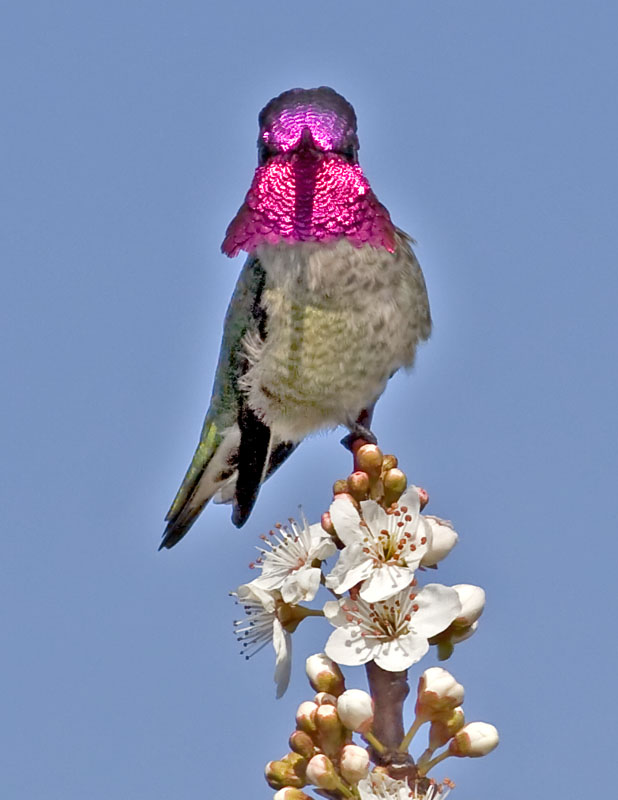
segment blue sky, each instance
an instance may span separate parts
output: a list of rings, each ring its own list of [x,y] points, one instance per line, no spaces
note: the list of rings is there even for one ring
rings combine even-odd
[[[616,413],[616,188],[618,184],[616,88],[618,6],[612,1],[459,0],[289,3],[117,2],[21,2],[0,11],[0,79],[2,106],[0,225],[3,277],[0,348],[4,375],[1,479],[3,521],[2,796],[12,800],[87,800],[272,796],[261,776],[264,762],[284,754],[297,703],[309,696],[302,669],[305,656],[321,648],[328,627],[310,619],[295,636],[296,668],[289,693],[275,704],[270,652],[245,663],[230,630],[237,611],[226,592],[252,577],[247,567],[261,532],[303,507],[311,520],[328,506],[331,482],[350,469],[337,432],[308,440],[263,491],[249,525],[236,532],[226,508],[210,507],[186,539],[171,552],[156,553],[165,513],[191,456],[209,397],[225,309],[241,264],[218,251],[227,225],[242,201],[255,167],[256,114],[269,98],[290,87],[329,84],[352,101],[358,115],[363,169],[396,223],[416,237],[436,326],[412,373],[392,379],[373,424],[385,450],[395,452],[412,480],[430,491],[432,512],[453,520],[462,538],[439,572],[440,581],[484,585],[489,599],[479,634],[458,648],[448,667],[465,686],[467,717],[495,722],[502,734],[501,747],[487,759],[446,762],[460,800],[597,797],[606,789],[615,713]],[[361,669],[349,673],[351,685],[363,685]]]

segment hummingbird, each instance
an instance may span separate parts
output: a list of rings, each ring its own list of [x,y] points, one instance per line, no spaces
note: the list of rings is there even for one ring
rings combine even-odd
[[[377,442],[370,427],[374,406],[395,371],[413,364],[418,343],[430,337],[431,319],[423,274],[411,246],[414,240],[393,224],[386,208],[379,202],[358,162],[357,120],[352,104],[330,87],[291,89],[272,99],[259,113],[258,164],[245,200],[227,229],[221,251],[231,257],[244,250],[247,255],[227,311],[211,400],[195,454],[166,518],[167,526],[159,549],[173,547],[187,532],[210,499],[232,504],[232,522],[240,528],[250,515],[262,483],[290,456],[302,439],[313,432],[343,426],[350,431],[343,441],[349,448],[355,440]]]

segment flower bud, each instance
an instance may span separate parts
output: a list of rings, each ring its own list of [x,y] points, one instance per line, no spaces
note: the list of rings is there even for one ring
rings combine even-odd
[[[419,718],[432,719],[460,705],[463,701],[464,689],[447,670],[439,667],[433,667],[426,670],[419,680],[417,694],[416,713]]]
[[[429,497],[428,493],[424,488],[420,487],[416,487],[418,491],[420,504],[420,510],[422,511],[427,505],[429,501]]]
[[[462,729],[465,723],[465,716],[462,708],[458,707],[442,717],[432,721],[429,734],[429,746],[432,752],[447,743],[454,735]]]
[[[334,482],[332,491],[334,496],[347,493],[347,481],[340,479]]]
[[[356,471],[347,477],[347,485],[349,493],[357,500],[363,500],[367,498],[370,486],[370,481],[369,476],[366,472]]]
[[[482,588],[474,585],[464,584],[460,584],[452,587],[458,594],[462,608],[460,615],[456,618],[452,624],[458,628],[466,628],[473,625],[479,618],[483,612],[485,604],[485,593]]]
[[[481,722],[473,722],[464,726],[455,736],[452,740],[449,746],[449,751],[452,755],[460,757],[480,757],[487,754],[497,747],[499,740],[499,735],[497,729],[492,724]]]
[[[312,784],[322,789],[328,790],[332,790],[338,787],[339,783],[339,779],[332,762],[328,757],[322,754],[318,754],[311,759],[307,767],[306,776],[307,780]]]
[[[287,786],[274,793],[273,800],[312,800],[309,796],[300,789]]]
[[[268,783],[273,789],[281,789],[285,787],[300,788],[306,784],[305,775],[307,760],[301,756],[295,753],[290,753],[283,759],[269,762],[265,768],[265,776]]]
[[[337,710],[334,705],[323,705],[318,707],[315,717],[317,732],[315,736],[316,741],[320,749],[325,753],[329,755],[336,756],[346,737],[347,732],[342,723],[338,715]]]
[[[304,701],[299,706],[296,713],[296,724],[298,729],[310,734],[314,733],[317,730],[315,721],[315,717],[318,707],[316,703],[309,701]]]
[[[315,751],[314,743],[310,735],[304,731],[298,730],[294,730],[290,736],[289,741],[290,749],[295,752],[308,759],[309,759],[314,755]]]
[[[430,536],[428,536],[429,546],[424,555],[421,561],[421,567],[427,567],[434,566],[446,557],[454,547],[458,540],[458,535],[450,525],[442,521],[432,517],[424,517],[423,519],[430,529]]]
[[[378,445],[366,444],[359,448],[356,454],[355,461],[356,469],[367,473],[371,476],[378,476],[382,467],[383,455]]]
[[[385,506],[388,507],[399,499],[407,487],[407,478],[404,472],[396,468],[392,468],[385,472],[383,479],[384,496],[383,501]]]
[[[329,705],[336,706],[337,702],[337,698],[336,696],[326,692],[318,692],[314,697],[314,701],[318,706],[325,705]]]
[[[391,454],[385,454],[383,458],[382,467],[384,474],[390,470],[398,467],[398,461],[397,457]]]
[[[341,722],[350,730],[364,733],[370,730],[373,722],[374,711],[372,698],[368,693],[362,690],[354,689],[344,691],[337,700],[337,709]]]
[[[342,776],[348,783],[355,784],[367,776],[369,769],[369,756],[366,749],[353,744],[348,744],[342,748],[340,759],[340,771]]]
[[[316,692],[324,692],[337,696],[344,691],[345,685],[343,673],[338,665],[324,653],[321,653],[310,656],[306,661],[306,671],[310,684]]]
[[[321,525],[324,531],[332,536],[335,534],[335,530],[329,512],[324,512],[321,517]]]

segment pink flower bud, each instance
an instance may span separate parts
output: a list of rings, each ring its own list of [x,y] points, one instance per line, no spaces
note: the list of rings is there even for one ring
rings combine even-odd
[[[306,673],[311,685],[316,692],[326,692],[337,696],[343,692],[345,686],[343,673],[338,665],[324,653],[321,653],[310,656],[306,661]]]
[[[318,754],[309,761],[306,772],[306,778],[312,784],[322,789],[328,790],[332,790],[338,787],[339,783],[339,779],[332,762],[328,757],[322,754]]]
[[[449,751],[452,755],[460,757],[480,757],[487,754],[497,747],[499,740],[499,735],[497,729],[492,724],[481,722],[473,722],[464,726],[455,736],[451,741],[449,747]]]
[[[304,701],[299,706],[296,713],[296,720],[297,728],[309,734],[316,732],[315,716],[318,707],[316,703],[309,701]]]
[[[429,720],[441,715],[445,712],[460,706],[463,701],[464,689],[447,670],[439,667],[433,667],[425,670],[419,681],[417,696],[416,713],[418,717]]]
[[[342,776],[348,783],[355,784],[367,776],[369,769],[369,756],[366,749],[356,745],[348,744],[342,748],[340,759],[340,771]]]
[[[350,730],[364,733],[370,730],[373,722],[374,711],[372,698],[368,693],[362,690],[351,689],[346,691],[338,698],[337,705],[337,709],[342,723]]]
[[[461,602],[462,610],[453,623],[455,627],[465,627],[472,626],[479,618],[483,612],[485,604],[485,593],[482,588],[474,585],[464,584],[460,584],[452,587],[457,593]]]

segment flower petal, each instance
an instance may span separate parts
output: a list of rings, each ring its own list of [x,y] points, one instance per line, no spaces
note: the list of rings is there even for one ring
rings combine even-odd
[[[458,594],[454,589],[438,584],[427,584],[418,594],[415,600],[418,609],[412,618],[411,625],[417,635],[428,638],[444,631],[461,612],[461,605]]]
[[[301,602],[309,602],[313,600],[319,588],[320,582],[321,572],[320,568],[304,567],[298,570],[287,577],[282,584],[281,591],[282,598],[285,603],[297,604]]]
[[[334,500],[330,507],[329,511],[332,523],[339,539],[346,545],[351,544],[358,541],[361,536],[360,519],[359,513],[353,503],[345,497],[341,497]]]
[[[429,648],[429,644],[426,638],[410,633],[385,643],[381,645],[378,652],[374,658],[375,663],[384,670],[396,672],[405,670],[418,661],[426,654]]]
[[[354,625],[349,625],[336,628],[331,634],[325,646],[325,653],[332,659],[340,664],[350,666],[358,666],[371,661],[374,655],[376,641],[363,636],[359,627]]]
[[[405,588],[411,584],[414,577],[414,570],[410,568],[384,564],[373,569],[367,580],[365,580],[359,594],[362,599],[370,603],[378,602],[387,599]]]
[[[360,543],[356,542],[347,546],[342,550],[335,566],[326,578],[326,586],[339,594],[349,590],[353,586],[367,578],[372,572],[373,564],[364,551],[363,547]]]
[[[276,663],[274,679],[277,687],[276,693],[276,697],[279,698],[284,694],[289,684],[291,672],[291,651],[292,643],[290,634],[284,630],[278,619],[275,619],[273,625],[273,644],[276,655]]]

